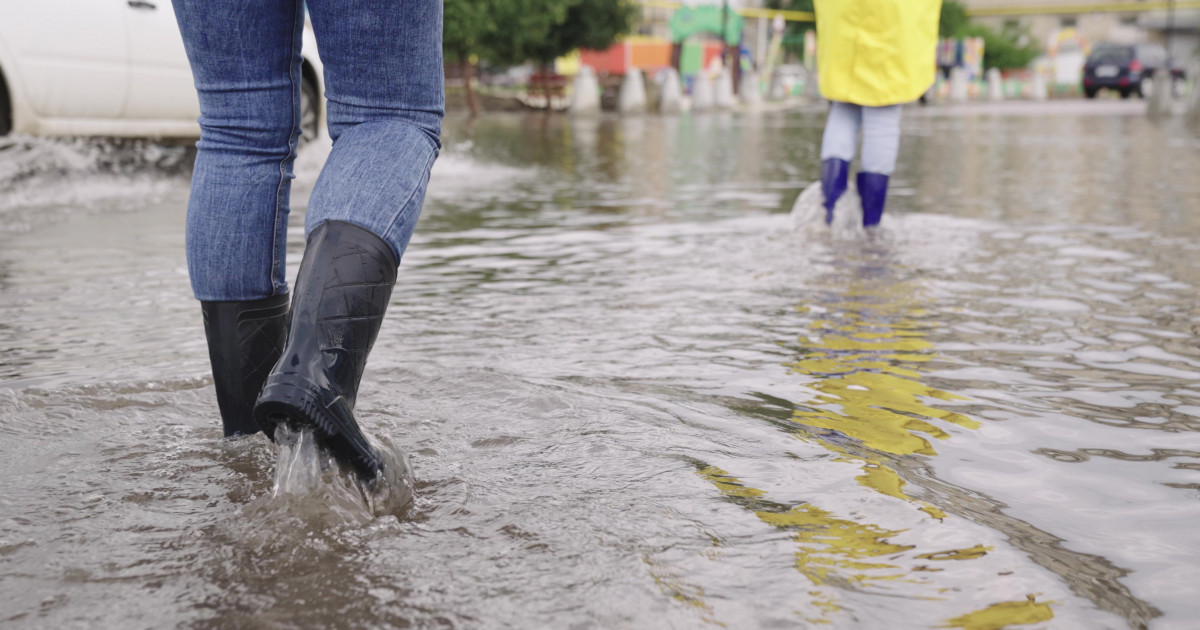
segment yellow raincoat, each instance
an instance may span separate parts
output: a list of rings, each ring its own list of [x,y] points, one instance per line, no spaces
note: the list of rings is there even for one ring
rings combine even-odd
[[[936,51],[941,0],[815,0],[820,91],[826,99],[873,107],[893,105],[914,101],[934,83],[936,68]]]

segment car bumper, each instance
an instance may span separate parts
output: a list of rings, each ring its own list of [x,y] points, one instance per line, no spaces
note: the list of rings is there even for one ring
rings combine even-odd
[[[1085,77],[1082,85],[1086,88],[1105,88],[1116,89],[1131,88],[1136,86],[1142,77],[1136,75],[1135,76],[1113,77],[1106,77],[1102,78],[1096,77]]]

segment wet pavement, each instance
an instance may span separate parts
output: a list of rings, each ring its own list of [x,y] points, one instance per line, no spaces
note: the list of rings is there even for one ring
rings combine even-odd
[[[360,393],[359,414],[365,429],[410,470],[413,495],[367,496],[299,443],[277,452],[263,437],[222,440],[197,306],[189,294],[182,248],[189,151],[176,145],[0,139],[0,598],[4,628],[107,627],[769,628],[819,625],[853,628],[1191,628],[1200,607],[1200,351],[1196,339],[1200,259],[1200,136],[1177,119],[1148,121],[1133,104],[1104,102],[1042,107],[909,109],[885,226],[876,235],[814,223],[820,111],[597,120],[512,116],[447,120],[447,144]],[[317,144],[301,154],[289,248],[291,278],[303,249],[302,210],[325,148]]]

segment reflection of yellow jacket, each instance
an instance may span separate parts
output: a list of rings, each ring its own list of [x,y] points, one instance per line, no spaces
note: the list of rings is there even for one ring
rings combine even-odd
[[[820,91],[826,99],[868,106],[886,106],[914,101],[934,83],[937,39],[941,0],[815,0],[818,46],[819,81]]]

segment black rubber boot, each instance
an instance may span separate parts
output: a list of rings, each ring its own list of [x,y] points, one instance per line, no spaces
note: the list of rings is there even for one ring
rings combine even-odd
[[[313,428],[319,444],[367,480],[375,478],[383,466],[381,458],[362,433],[353,415],[358,386],[370,351],[378,333],[396,278],[398,262],[390,246],[372,233],[348,222],[332,221],[321,224],[310,234],[295,286],[290,329],[283,354],[268,377],[254,411],[257,422],[273,440],[275,427],[283,422],[298,428]]]
[[[233,302],[201,302],[203,318],[219,408],[221,413],[225,436],[256,434],[260,429],[253,416],[253,408],[267,376],[281,355],[286,336],[289,295],[283,294],[260,300]]]

